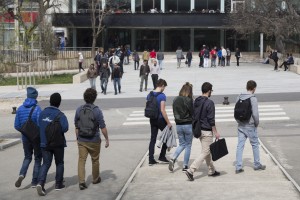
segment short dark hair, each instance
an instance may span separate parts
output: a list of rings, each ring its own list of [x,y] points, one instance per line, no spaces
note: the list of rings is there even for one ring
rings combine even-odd
[[[84,95],[84,99],[86,103],[93,104],[95,101],[97,97],[97,92],[96,90],[92,88],[88,88],[87,90],[86,88],[86,92],[85,90],[83,97]]]
[[[61,100],[61,95],[58,93],[53,93],[50,97],[50,106],[53,106],[58,108],[60,106]]]
[[[156,86],[158,87],[167,86],[167,82],[163,79],[159,79],[157,82]]]
[[[202,91],[203,94],[209,92],[211,89],[212,91],[212,84],[208,82],[204,82],[202,85],[202,89],[201,87]]]
[[[247,82],[246,89],[249,91],[254,90],[257,86],[256,82],[252,80],[250,80]]]

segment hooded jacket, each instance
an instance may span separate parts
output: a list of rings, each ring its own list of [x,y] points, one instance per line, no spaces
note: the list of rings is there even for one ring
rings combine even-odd
[[[60,110],[58,108],[51,106],[46,108],[40,113],[39,119],[40,131],[40,138],[41,144],[40,142],[40,147],[46,147],[47,145],[47,141],[46,137],[45,130],[48,124],[53,121],[56,116],[60,113]],[[63,134],[68,131],[69,125],[68,126],[68,121],[63,112],[62,115],[60,117],[60,122],[62,130],[62,133],[60,134]],[[66,146],[66,139],[65,141],[65,148]]]
[[[188,97],[180,96],[179,96],[175,98],[173,102],[173,112],[176,124],[179,125],[192,124],[193,108],[193,99]]]
[[[250,93],[251,92],[241,93],[238,97],[237,96],[236,103],[239,99],[244,100],[250,98],[252,110],[252,115],[249,121],[250,122],[242,122],[238,120],[235,120],[238,122],[238,126],[242,127],[245,126],[253,126],[257,127],[259,125],[259,121],[258,104],[257,99],[254,94]]]
[[[32,106],[36,105],[36,107],[33,112],[31,117],[34,123],[38,126],[39,126],[38,119],[41,112],[41,110],[40,106],[37,105],[37,100],[32,98],[26,98],[22,105],[17,110],[14,124],[14,128],[19,131],[23,125],[27,120],[29,116]],[[22,133],[22,141],[28,141],[28,140]]]
[[[193,118],[195,119],[199,116],[201,117],[199,117],[201,125],[201,129],[205,131],[212,131],[212,127],[215,126],[215,107],[214,102],[207,97],[203,96],[200,96],[195,100],[194,105],[194,113]],[[201,107],[202,106],[203,106],[202,111],[200,114],[200,116],[199,114]]]

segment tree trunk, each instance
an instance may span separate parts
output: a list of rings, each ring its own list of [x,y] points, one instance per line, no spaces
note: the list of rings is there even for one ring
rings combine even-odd
[[[93,35],[92,46],[92,51],[91,49],[92,52],[91,53],[93,59],[95,56],[95,52],[96,44],[97,36],[95,35]]]
[[[283,42],[283,36],[281,35],[275,35],[275,48],[280,52],[283,54],[285,54],[285,46]]]

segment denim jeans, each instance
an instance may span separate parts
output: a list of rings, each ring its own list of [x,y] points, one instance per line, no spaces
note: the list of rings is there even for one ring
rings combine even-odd
[[[163,67],[163,60],[158,60],[158,64],[160,68],[161,71]]]
[[[95,89],[96,91],[96,78],[89,78],[91,88]]]
[[[186,125],[176,125],[177,133],[179,141],[179,145],[173,155],[173,159],[176,160],[182,151],[185,150],[183,166],[188,166],[189,161],[190,157],[191,148],[193,139],[192,126],[192,124],[188,124]]]
[[[154,160],[155,145],[157,138],[158,130],[160,130],[162,131],[167,125],[164,119],[160,118],[161,119],[150,119],[151,133],[151,137],[149,145],[149,161]],[[164,143],[161,148],[161,152],[159,158],[165,158],[167,147],[166,143]]]
[[[101,78],[101,87],[102,91],[106,94],[108,81],[108,78]]]
[[[257,128],[255,127],[238,127],[238,142],[236,154],[236,170],[238,170],[242,168],[243,167],[242,164],[243,164],[242,159],[245,142],[246,142],[247,138],[249,138],[250,142],[251,146],[252,144],[252,148],[254,159],[254,167],[258,167],[261,165],[260,163],[259,144],[257,132]]]
[[[118,90],[120,94],[121,90],[121,79],[119,78],[114,78],[113,80],[114,86],[115,94],[117,94],[117,84],[118,86]]]
[[[140,91],[142,91],[143,87],[143,83],[145,82],[145,90],[147,90],[148,79],[148,75],[143,75],[139,76],[141,77],[140,87]]]
[[[211,58],[211,67],[216,67],[216,58]]]
[[[34,154],[34,159],[35,161],[33,169],[32,182],[30,182],[34,185],[36,185],[38,182],[38,177],[41,165],[42,157],[41,150],[39,146],[40,145],[34,145],[28,141],[23,141],[24,158],[23,162],[19,175],[26,177],[27,171],[30,164],[32,160],[32,154]]]
[[[64,168],[64,147],[59,147],[50,150],[46,150],[45,148],[40,149],[42,150],[43,163],[39,174],[39,184],[40,184],[44,185],[46,181],[48,171],[51,166],[53,158],[53,156],[54,156],[56,167],[56,174],[55,181],[56,179],[56,184],[60,184],[63,182]]]

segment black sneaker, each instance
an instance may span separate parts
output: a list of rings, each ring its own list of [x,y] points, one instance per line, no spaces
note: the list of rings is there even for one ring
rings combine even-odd
[[[194,181],[193,174],[192,174],[187,170],[185,173],[190,181]]]
[[[236,175],[237,174],[244,172],[244,169],[241,168],[241,169],[235,171]]]
[[[55,186],[55,190],[58,191],[64,188],[65,188],[65,184],[64,186],[61,182],[61,184],[56,184]]]
[[[154,160],[149,160],[149,166],[151,166],[159,163],[157,161],[153,159]]]
[[[220,172],[216,171],[212,174],[210,174],[207,176],[215,177],[220,175]]]
[[[176,160],[171,159],[170,158],[169,163],[168,169],[172,172],[173,172],[175,161]]]
[[[164,156],[164,158],[160,158],[158,159],[161,164],[168,164],[169,163],[169,159],[168,161]]]
[[[266,168],[266,166],[264,165],[260,165],[259,167],[255,167],[254,170],[265,170]]]
[[[80,183],[79,186],[80,190],[82,190],[87,189],[87,187],[86,183]]]
[[[101,177],[98,177],[96,181],[93,181],[93,184],[97,184],[101,182]]]
[[[188,170],[188,166],[184,166],[182,170],[184,172],[186,172]]]
[[[38,195],[41,196],[45,196],[46,195],[46,191],[43,185],[39,184],[36,186],[36,187]]]
[[[22,182],[25,177],[22,175],[20,175],[18,179],[15,183],[15,187],[19,188],[20,187]]]

